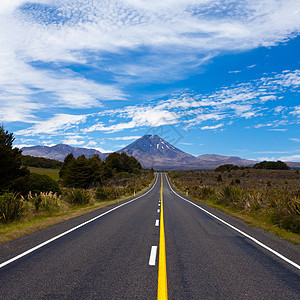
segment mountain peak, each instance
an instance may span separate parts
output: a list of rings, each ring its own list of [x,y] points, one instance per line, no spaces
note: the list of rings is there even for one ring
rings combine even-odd
[[[169,163],[181,161],[182,162],[188,160],[194,159],[195,157],[182,151],[169,143],[162,138],[157,135],[144,135],[144,136],[135,141],[129,145],[117,152],[124,152],[129,155],[136,157],[140,161],[144,167],[148,167],[154,165],[160,164],[162,165],[168,161]]]

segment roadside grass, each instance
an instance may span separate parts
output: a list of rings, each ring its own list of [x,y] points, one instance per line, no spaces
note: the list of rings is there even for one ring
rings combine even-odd
[[[120,196],[116,199],[103,201],[96,201],[93,199],[89,204],[81,205],[71,205],[65,202],[62,203],[60,209],[56,211],[44,211],[37,213],[33,213],[32,210],[30,211],[19,220],[11,222],[0,224],[0,244],[4,243],[36,231],[76,217],[99,209],[105,207],[109,206],[113,204],[121,202],[134,196],[133,194]],[[149,184],[138,191],[136,191],[136,196],[140,195],[152,186],[156,178],[153,178]]]
[[[237,176],[245,173],[238,172],[220,173],[209,171],[176,171],[168,172],[169,179],[176,190],[185,196],[187,189],[189,192],[189,198],[208,205],[240,219],[252,226],[258,227],[295,244],[300,245],[300,233],[291,231],[281,227],[281,224],[286,225],[278,220],[278,213],[282,216],[284,223],[287,216],[296,224],[296,228],[300,225],[299,220],[299,211],[288,212],[284,197],[291,194],[296,195],[293,199],[294,203],[299,204],[299,193],[299,175],[295,171],[269,172],[266,170],[249,170],[245,172],[249,175]],[[235,184],[227,185],[232,182],[232,178],[241,178],[239,184]],[[282,188],[282,182],[284,182],[285,193],[280,192]],[[285,189],[287,180],[290,190]],[[221,183],[219,174],[223,177]],[[249,177],[244,179],[242,177]],[[270,181],[272,182],[270,187]]]
[[[28,167],[28,170],[29,168],[30,172],[35,173],[41,175],[47,175],[53,179],[57,181],[58,179],[59,181],[59,171],[60,169],[41,168],[32,167]]]

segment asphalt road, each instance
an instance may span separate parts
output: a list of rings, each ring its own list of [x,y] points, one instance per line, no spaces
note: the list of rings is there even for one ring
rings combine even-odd
[[[56,225],[4,244],[0,246],[0,265],[19,254],[95,217],[100,217],[24,256],[0,268],[0,299],[157,299],[159,257],[154,260],[155,265],[149,265],[151,246],[159,246],[160,230],[157,220],[160,220],[159,206],[161,183],[159,175],[158,179],[151,191],[134,201],[128,200],[119,209],[117,204]],[[300,299],[300,270],[256,243],[252,240],[176,195],[171,189],[163,175],[163,198],[168,299]],[[295,263],[300,265],[300,247],[290,244],[256,228],[250,228],[242,222],[213,209],[197,203],[208,211],[283,255]],[[115,210],[103,215],[113,208]]]

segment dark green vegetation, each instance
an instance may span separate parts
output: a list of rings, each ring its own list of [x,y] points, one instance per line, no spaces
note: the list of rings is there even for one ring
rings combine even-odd
[[[59,161],[52,159],[45,158],[41,157],[35,157],[27,155],[26,156],[22,156],[22,160],[21,158],[22,164],[23,166],[41,168],[47,168],[56,169],[61,167],[62,163]]]
[[[230,171],[234,170],[245,169],[250,167],[241,167],[231,164],[225,164],[223,165],[222,165],[216,168],[215,171],[218,172]]]
[[[46,175],[37,174],[33,173],[31,173],[27,176],[21,177],[19,179],[15,180],[14,184],[11,185],[11,189],[17,192],[23,196],[25,196],[30,192],[33,194],[38,194],[42,192],[42,193],[49,192],[57,193],[59,195],[63,194],[62,193],[62,192],[57,181],[53,180],[53,179]]]
[[[133,157],[128,156],[124,153],[111,153],[103,163],[98,155],[87,158],[83,155],[76,158],[71,154],[67,155],[65,159],[59,174],[64,186],[78,188],[87,188],[105,185],[109,179],[116,177],[121,173],[126,175],[133,174],[140,175],[142,167],[140,163]]]
[[[133,195],[134,191],[138,192],[146,187],[150,184],[154,177],[153,171],[147,170],[143,170],[140,164],[136,159],[125,154],[113,153],[108,156],[105,162],[101,161],[98,155],[87,158],[83,155],[76,158],[71,154],[67,155],[63,163],[52,160],[41,158],[36,158],[22,155],[20,150],[11,146],[14,140],[13,134],[10,134],[1,127],[0,130],[0,224],[16,220],[21,218],[28,219],[39,217],[61,211],[67,211],[73,206],[91,204],[103,201],[115,200],[127,196]],[[55,180],[46,175],[51,171],[59,172],[54,169],[62,165],[59,171],[60,181]],[[32,174],[25,165],[31,166]],[[39,166],[49,168],[36,168]]]
[[[253,166],[254,169],[261,169],[278,170],[288,170],[290,169],[284,162],[280,161],[275,162],[273,161],[265,161],[258,163]]]
[[[29,174],[29,170],[25,167],[22,166],[22,156],[21,151],[17,148],[13,148],[12,145],[14,141],[13,134],[8,132],[4,130],[3,125],[0,128],[0,191],[9,188],[13,184],[15,180],[21,177]]]
[[[168,173],[173,183],[179,190],[184,191],[188,190],[191,197],[225,207],[230,208],[232,211],[251,216],[272,226],[277,226],[295,233],[300,233],[300,175],[298,171],[290,170],[270,170],[249,168],[243,169],[235,169],[229,168],[229,170],[220,172],[216,171],[173,171]]]

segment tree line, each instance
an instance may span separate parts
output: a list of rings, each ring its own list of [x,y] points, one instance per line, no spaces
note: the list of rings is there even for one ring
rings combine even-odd
[[[241,170],[253,168],[254,169],[258,169],[277,170],[290,170],[290,167],[285,163],[281,161],[276,161],[278,162],[272,161],[263,161],[259,163],[257,163],[251,167],[247,166],[239,166],[231,164],[227,164],[221,165],[215,169],[216,172],[220,172],[237,170]]]
[[[112,153],[103,162],[98,155],[87,158],[83,155],[75,158],[72,152],[66,156],[63,163],[51,159],[39,158],[28,156],[22,156],[22,151],[17,148],[13,148],[13,143],[15,139],[12,133],[7,132],[2,125],[0,128],[0,193],[7,191],[17,192],[24,195],[30,191],[34,193],[53,191],[61,195],[61,190],[59,184],[48,176],[30,173],[27,165],[31,166],[56,168],[61,167],[59,174],[61,184],[66,187],[87,189],[92,187],[103,186],[107,179],[113,178],[116,174],[123,173],[128,173],[139,174],[142,168],[141,164],[133,157],[129,156],[124,153]]]

